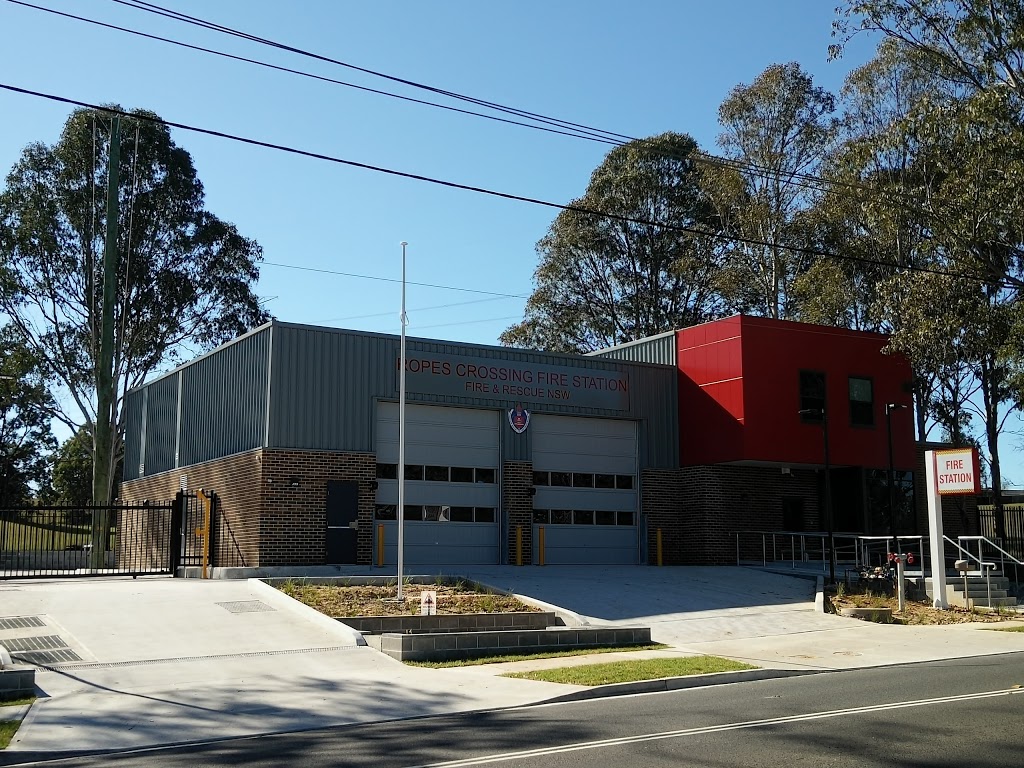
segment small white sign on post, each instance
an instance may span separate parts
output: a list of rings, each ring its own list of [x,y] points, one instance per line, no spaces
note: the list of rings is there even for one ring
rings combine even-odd
[[[422,591],[420,603],[421,615],[435,615],[436,611],[437,595],[436,591]]]

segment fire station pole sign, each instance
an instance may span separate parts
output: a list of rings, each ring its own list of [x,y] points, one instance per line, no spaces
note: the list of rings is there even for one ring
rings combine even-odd
[[[980,493],[980,474],[977,450],[973,448],[965,448],[925,452],[925,459],[932,580],[933,607],[947,609],[942,509],[941,496],[946,495],[972,495]]]

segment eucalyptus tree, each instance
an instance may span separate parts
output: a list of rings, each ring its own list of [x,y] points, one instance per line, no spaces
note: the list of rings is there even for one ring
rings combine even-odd
[[[779,319],[797,315],[792,289],[794,280],[811,264],[811,258],[789,247],[797,233],[797,221],[802,212],[808,209],[819,189],[808,177],[818,173],[832,146],[836,131],[834,95],[813,84],[812,78],[795,63],[771,65],[750,84],[737,85],[719,107],[718,116],[722,130],[718,142],[728,163],[708,169],[704,175],[705,186],[723,225],[735,238],[723,268],[727,297],[736,309]]]
[[[0,328],[0,508],[24,505],[45,485],[48,477],[49,452],[55,448],[56,442],[52,434],[48,415],[52,402],[37,361],[22,342],[16,329],[6,326]]]
[[[540,259],[534,275],[535,288],[526,305],[524,320],[503,332],[501,343],[564,352],[585,352],[717,318],[722,310],[716,283],[722,248],[716,217],[702,189],[696,161],[697,144],[687,135],[667,133],[651,138],[629,142],[612,150],[592,175],[586,192],[558,215],[536,247]]]
[[[1019,372],[1024,356],[1011,337],[1020,311],[1024,275],[1024,137],[1014,96],[1004,88],[977,90],[921,64],[922,52],[889,42],[882,50],[911,51],[905,60],[932,83],[901,116],[894,116],[887,131],[867,136],[861,145],[875,161],[898,145],[908,152],[900,170],[900,199],[881,200],[889,207],[870,212],[874,227],[867,232],[883,253],[890,253],[897,273],[876,283],[876,303],[892,334],[892,345],[911,357],[917,371],[919,435],[925,435],[924,416],[934,417],[952,439],[972,442],[970,424],[975,418],[982,428],[982,442],[996,496],[998,534],[1002,535],[1000,439],[1010,416],[1020,411]],[[889,217],[900,226],[878,227]],[[973,377],[974,385],[964,380],[965,369]]]
[[[0,269],[6,288],[0,292],[0,312],[6,314],[58,393],[52,415],[74,431],[83,426],[93,436],[98,419],[110,419],[112,445],[93,444],[94,465],[105,466],[109,480],[122,450],[124,392],[142,382],[147,374],[185,354],[216,345],[255,326],[266,318],[252,289],[258,275],[261,247],[205,208],[203,188],[189,153],[173,141],[169,129],[154,113],[138,109],[122,118],[116,284],[114,304],[114,353],[112,373],[116,398],[109,414],[97,414],[97,383],[101,376],[99,352],[103,294],[102,256],[106,223],[104,189],[108,172],[108,112],[83,110],[72,112],[56,145],[29,144],[9,174],[0,196]]]
[[[879,33],[920,54],[922,64],[936,76],[969,91],[1005,90],[1012,94],[1019,110],[1024,98],[1024,2],[1020,0],[845,0],[837,9],[837,18],[833,25],[833,33],[837,41],[832,47],[832,56],[841,55],[844,47],[854,35],[866,32]]]

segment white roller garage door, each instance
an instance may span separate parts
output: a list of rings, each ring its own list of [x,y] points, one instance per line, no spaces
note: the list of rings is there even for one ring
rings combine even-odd
[[[546,564],[634,564],[638,562],[637,437],[635,421],[544,415],[534,415],[529,428],[533,432],[534,506],[534,562],[538,562],[540,529],[544,529],[544,559]]]
[[[495,564],[499,563],[499,413],[495,411],[406,404],[405,497],[404,561],[410,565]],[[385,530],[385,564],[397,564],[397,480],[395,472],[399,450],[399,407],[397,403],[378,403],[376,430],[376,449],[378,468],[378,489],[376,495],[375,525],[383,525]],[[378,561],[375,535],[373,561]]]

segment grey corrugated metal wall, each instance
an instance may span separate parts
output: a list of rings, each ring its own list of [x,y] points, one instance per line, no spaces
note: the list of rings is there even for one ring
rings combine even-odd
[[[372,452],[376,399],[397,399],[397,366],[399,338],[344,330],[275,323],[271,359],[271,390],[268,447]],[[640,459],[643,466],[664,467],[678,466],[676,391],[676,371],[671,367],[630,365],[599,357],[562,356],[522,350],[407,339],[407,355],[418,352],[535,363],[541,365],[565,365],[585,369],[628,372],[630,385],[630,406],[628,411],[546,404],[538,412],[647,420],[646,428],[640,430]],[[408,402],[447,404],[507,410],[509,398],[462,397],[409,393]],[[503,430],[502,459],[509,460],[529,458],[529,437]]]
[[[177,419],[179,375],[175,373],[156,381],[146,387],[145,402],[146,421],[144,426],[145,442],[141,462],[144,466],[144,475],[150,475],[176,467],[175,454],[177,443]]]
[[[129,394],[129,401],[137,404],[142,397],[142,418],[132,424],[126,436],[126,452],[136,460],[126,467],[126,479],[137,479],[141,463],[147,475],[259,447],[366,452],[373,451],[376,400],[397,400],[398,337],[275,322],[238,339]],[[639,427],[639,457],[642,467],[678,467],[676,370],[665,366],[631,364],[601,357],[580,357],[409,338],[408,355],[418,352],[622,372],[629,375],[630,398],[628,411],[554,404],[535,407],[536,412],[641,420]],[[462,397],[410,393],[409,402],[461,405],[502,410],[501,420],[510,406],[508,398]],[[503,460],[524,460],[530,457],[531,435],[501,429]]]
[[[266,423],[267,369],[272,330],[268,328],[244,337],[190,364],[181,371],[181,412],[178,466],[186,466],[215,458],[253,449],[262,446]]]
[[[266,425],[267,380],[272,326],[268,324],[129,393],[126,398],[125,479],[129,480],[262,446]]]
[[[124,401],[125,421],[125,436],[137,435],[140,439],[130,440],[126,439],[124,463],[124,479],[135,479],[139,476],[142,444],[144,390],[136,390],[127,394]]]
[[[267,447],[370,452],[373,445],[374,397],[394,397],[394,373],[386,364],[397,345],[390,338],[319,328],[275,323],[271,369],[271,407]]]
[[[677,357],[675,331],[644,339],[604,350],[593,352],[590,356],[634,362],[676,366]]]

